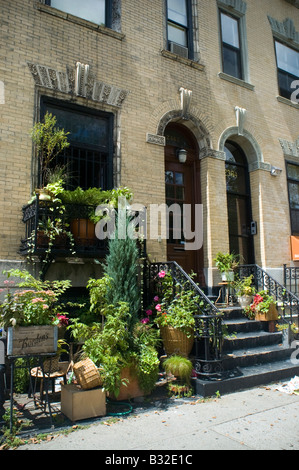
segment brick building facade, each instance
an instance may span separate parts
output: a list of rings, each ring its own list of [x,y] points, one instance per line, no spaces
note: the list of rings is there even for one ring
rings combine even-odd
[[[80,9],[80,3],[63,0],[0,0],[1,42],[0,91],[0,109],[1,115],[0,194],[2,205],[0,216],[0,268],[10,268],[26,261],[19,253],[20,240],[25,235],[21,209],[29,199],[36,185],[37,172],[30,130],[47,109],[58,113],[64,123],[77,120],[82,124],[81,149],[89,148],[92,142],[84,140],[83,131],[91,123],[98,126],[92,136],[101,133],[102,143],[95,142],[92,150],[105,158],[104,176],[98,181],[87,171],[87,185],[126,186],[134,192],[134,201],[148,207],[169,203],[203,204],[203,245],[201,249],[186,251],[182,241],[148,237],[147,250],[153,260],[175,259],[184,267],[200,272],[202,283],[210,287],[218,283],[214,260],[217,251],[233,251],[241,253],[245,263],[257,263],[279,277],[284,263],[293,263],[291,236],[299,235],[297,212],[299,208],[299,147],[298,142],[299,62],[299,4],[293,0],[129,0],[88,0]],[[62,260],[50,267],[49,277],[70,277],[75,285],[83,285],[90,276],[98,274],[98,266],[93,259],[85,259],[81,265],[69,264]],[[182,149],[187,151],[187,162],[179,163],[177,152]]]

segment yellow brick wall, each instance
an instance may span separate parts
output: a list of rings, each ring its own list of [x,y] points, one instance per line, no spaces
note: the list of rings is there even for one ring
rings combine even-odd
[[[298,109],[277,101],[278,89],[272,31],[267,14],[281,22],[290,17],[299,32],[299,10],[283,0],[247,0],[246,18],[250,82],[254,87],[253,91],[220,78],[221,66],[217,1],[213,0],[197,0],[199,45],[202,67],[165,57],[160,51],[165,48],[165,13],[162,0],[122,0],[121,34],[103,34],[82,20],[64,19],[66,15],[40,5],[36,0],[0,2],[1,40],[0,80],[5,84],[5,104],[0,104],[0,194],[2,205],[0,215],[0,260],[22,259],[17,253],[24,230],[21,218],[21,207],[29,200],[32,187],[32,145],[29,132],[38,114],[39,97],[44,94],[100,110],[114,112],[119,134],[115,142],[121,161],[120,183],[133,189],[136,201],[148,206],[152,203],[159,204],[165,202],[164,173],[164,147],[146,142],[146,133],[156,134],[159,123],[165,114],[180,108],[179,87],[192,90],[191,113],[204,127],[209,135],[212,149],[218,152],[221,136],[225,130],[236,125],[235,105],[247,109],[246,129],[259,145],[265,162],[283,168],[282,176],[274,178],[265,170],[254,171],[250,174],[251,184],[253,217],[258,223],[258,233],[255,239],[256,261],[266,267],[278,267],[290,262],[289,238],[290,234],[288,201],[284,157],[278,138],[294,142],[298,137]],[[35,86],[27,62],[43,65],[62,72],[68,67],[74,67],[78,61],[88,65],[96,79],[125,90],[129,93],[120,109],[82,98]],[[224,162],[218,159],[206,157],[201,162],[201,184],[204,209],[204,258],[206,267],[211,267],[216,251],[228,249],[227,219]],[[166,244],[149,239],[148,247],[152,257],[159,260],[166,257]]]

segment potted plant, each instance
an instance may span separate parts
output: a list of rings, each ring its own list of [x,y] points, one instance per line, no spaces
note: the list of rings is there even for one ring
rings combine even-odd
[[[156,311],[156,322],[160,329],[165,350],[167,355],[176,354],[188,356],[192,349],[194,341],[194,334],[195,320],[194,316],[198,311],[200,304],[199,299],[192,290],[185,289],[175,283],[170,272],[161,271],[157,274],[162,287],[162,298],[160,302],[158,295],[154,298],[155,304],[154,310]]]
[[[255,318],[254,319],[258,321],[269,322],[269,331],[274,332],[273,326],[274,322],[278,319],[277,302],[275,301],[273,296],[269,295],[268,290],[263,290],[256,293],[254,297],[253,301],[251,305],[245,308],[244,312],[246,316],[251,319]]]
[[[39,172],[40,176],[39,183],[39,189],[42,189],[46,185],[47,179],[47,173],[50,164],[53,159],[66,148],[70,145],[67,139],[69,133],[64,131],[64,129],[60,129],[56,127],[57,118],[47,111],[44,117],[43,122],[39,122],[35,124],[31,131],[31,137],[36,146],[39,164]]]
[[[253,275],[252,275],[239,279],[235,279],[233,283],[232,282],[232,286],[235,290],[238,300],[239,303],[242,308],[246,307],[252,303],[253,297],[256,291],[255,286],[254,287],[252,283],[253,281]]]
[[[78,320],[72,323],[70,328],[75,338],[77,334],[84,337],[83,351],[85,356],[89,357],[101,370],[104,388],[110,397],[122,400],[144,395],[152,391],[158,379],[159,361],[156,347],[159,340],[157,331],[149,325],[139,321],[133,324],[130,323],[131,316],[128,302],[120,302],[116,305],[106,305],[104,327],[100,321],[91,325],[81,324]]]
[[[221,274],[222,280],[223,281],[232,282],[234,279],[234,270],[238,267],[239,263],[239,256],[233,253],[226,253],[218,252],[214,260],[217,267]]]
[[[8,333],[8,354],[13,355],[25,355],[31,353],[46,353],[55,352],[57,348],[59,317],[58,319],[57,314],[63,314],[62,308],[58,303],[59,298],[71,284],[69,280],[52,282],[36,280],[28,271],[16,270],[5,271],[9,279],[10,276],[20,279],[15,285],[14,292],[11,291],[12,281],[7,281],[9,285],[7,292],[0,306],[1,322]]]
[[[192,362],[188,358],[181,356],[177,355],[173,355],[165,359],[163,363],[163,367],[167,375],[174,376],[175,380],[171,380],[168,388],[171,394],[188,396],[190,392],[191,388],[191,376],[193,368]]]
[[[118,208],[118,197],[126,197],[129,201],[132,197],[131,191],[127,188],[121,188],[110,190],[103,190],[100,188],[88,188],[85,190],[78,186],[75,190],[64,190],[60,195],[62,202],[66,205],[70,222],[71,230],[78,244],[87,244],[94,243],[96,239],[95,232],[95,224],[100,221],[103,215],[100,211],[96,211],[97,207],[108,207]]]

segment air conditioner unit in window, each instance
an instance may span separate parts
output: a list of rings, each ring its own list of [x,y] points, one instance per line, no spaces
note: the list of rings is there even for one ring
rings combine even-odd
[[[173,42],[170,42],[170,51],[182,57],[187,58],[188,58],[188,48]]]

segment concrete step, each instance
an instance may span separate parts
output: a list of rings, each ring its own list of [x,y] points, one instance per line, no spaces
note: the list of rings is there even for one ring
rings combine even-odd
[[[290,379],[296,375],[299,375],[299,364],[290,359],[285,361],[268,362],[264,364],[256,365],[248,367],[238,367],[233,370],[227,371],[214,377],[215,378],[206,380],[203,378],[198,378],[194,379],[195,394],[205,397],[209,397],[214,395],[219,392],[221,394],[232,393],[238,391],[283,380]]]

